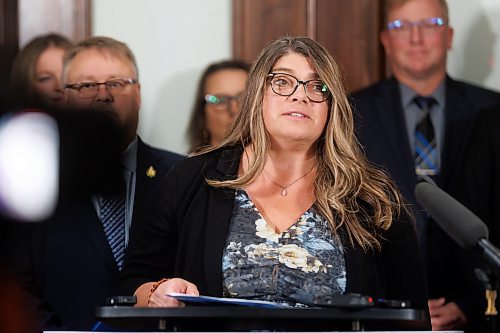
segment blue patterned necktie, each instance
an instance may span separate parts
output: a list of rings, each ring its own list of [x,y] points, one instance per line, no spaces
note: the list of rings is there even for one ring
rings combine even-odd
[[[125,251],[125,193],[119,195],[106,197],[101,201],[100,214],[105,234],[118,267],[120,271],[122,269]]]
[[[433,97],[427,97],[417,96],[414,100],[420,111],[417,117],[417,124],[415,132],[415,170],[417,176],[435,176],[438,172],[438,159],[434,129],[431,119],[429,111],[436,101]]]

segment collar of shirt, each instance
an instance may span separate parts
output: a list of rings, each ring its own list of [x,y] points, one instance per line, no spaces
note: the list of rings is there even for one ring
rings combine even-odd
[[[138,142],[138,138],[136,135],[136,138],[129,144],[125,150],[122,155],[122,163],[125,169],[129,171],[130,172],[136,172],[137,164],[137,154]]]
[[[408,140],[412,152],[414,150],[415,142],[414,134],[417,123],[417,116],[418,106],[413,102],[414,97],[418,95],[415,91],[403,83],[399,83],[400,94],[408,136]],[[444,113],[445,107],[445,81],[443,80],[432,94],[428,95],[435,98],[436,104],[430,109],[430,116],[435,129],[438,151],[440,156],[443,148],[444,138],[444,131],[445,117]]]
[[[399,86],[401,94],[401,100],[402,104],[405,109],[411,104],[413,104],[413,98],[419,94],[405,84],[400,82]],[[445,105],[445,83],[446,82],[442,81],[433,93],[429,95],[435,98],[437,105],[444,109]]]

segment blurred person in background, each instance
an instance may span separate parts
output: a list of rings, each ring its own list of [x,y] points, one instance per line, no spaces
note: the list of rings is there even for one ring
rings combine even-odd
[[[65,107],[62,83],[62,76],[63,58],[66,51],[72,46],[72,42],[60,35],[54,34],[49,34],[34,38],[17,54],[12,67],[10,75],[10,81],[8,89],[9,93],[9,98],[8,105],[12,108],[35,107],[54,109],[60,109]]]
[[[479,287],[468,261],[463,260],[463,252],[417,204],[414,193],[417,182],[425,180],[436,183],[440,188],[456,197],[456,184],[460,182],[459,170],[464,156],[464,149],[478,110],[500,102],[500,93],[452,79],[446,73],[447,53],[452,45],[453,29],[450,25],[447,2],[443,0],[384,0],[384,28],[380,33],[380,38],[390,65],[393,76],[353,94],[353,104],[356,114],[358,136],[370,161],[386,169],[411,205],[416,216],[420,248],[425,261],[429,291],[429,307],[433,330],[469,329],[474,333],[476,324],[483,315],[485,307],[484,293]]]
[[[188,129],[188,138],[190,146],[189,151],[191,153],[198,151],[202,147],[219,145],[221,143],[228,131],[229,126],[233,123],[239,104],[239,98],[243,91],[244,91],[249,69],[249,65],[243,61],[237,60],[226,60],[209,65],[205,70],[202,75],[197,89],[195,102]]]
[[[68,112],[86,115],[105,116],[118,126],[119,133],[108,131],[109,139],[115,139],[120,152],[119,169],[112,171],[107,166],[106,156],[92,154],[101,144],[86,138],[100,132],[97,127],[85,127],[87,133],[80,133],[73,129],[75,139],[80,136],[83,153],[79,150],[64,150],[65,155],[77,154],[86,157],[71,167],[78,172],[92,170],[92,177],[100,180],[98,187],[74,186],[62,196],[55,213],[49,220],[24,228],[18,235],[14,250],[15,267],[24,284],[24,288],[37,310],[39,327],[45,329],[91,330],[95,327],[94,311],[96,306],[104,305],[106,298],[113,295],[126,252],[129,236],[134,228],[139,228],[153,193],[161,178],[173,164],[182,159],[180,155],[154,148],[144,143],[136,134],[141,100],[139,75],[134,55],[125,43],[106,37],[92,37],[78,43],[66,53],[63,70],[63,79]],[[111,181],[117,186],[107,186]]]

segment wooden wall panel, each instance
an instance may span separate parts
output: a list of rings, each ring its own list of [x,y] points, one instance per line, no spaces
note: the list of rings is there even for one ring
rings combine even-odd
[[[347,89],[353,91],[369,85],[383,78],[385,69],[383,51],[379,39],[379,32],[381,21],[381,12],[380,1],[374,0],[317,0],[317,31],[316,40],[327,48],[344,72]]]
[[[17,27],[18,23],[17,18],[17,0],[0,0],[0,112],[3,111],[4,102],[6,97],[4,87],[6,86],[12,61],[17,51],[18,45],[18,40]]]
[[[308,0],[233,0],[233,56],[250,62],[254,60],[264,46],[269,42],[279,37],[287,35],[298,36],[308,36],[306,15],[308,8]]]
[[[383,78],[385,74],[385,62],[378,36],[381,24],[381,0],[233,0],[233,56],[251,61],[255,58],[266,43],[273,39],[286,35],[311,37],[326,47],[341,67],[345,75],[346,86],[350,92],[362,88]]]

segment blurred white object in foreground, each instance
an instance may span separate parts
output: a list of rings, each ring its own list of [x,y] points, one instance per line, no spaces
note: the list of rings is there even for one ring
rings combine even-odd
[[[0,213],[18,220],[29,221],[39,221],[49,216],[55,208],[58,200],[59,182],[59,137],[57,123],[49,116],[40,112],[28,112],[14,115],[0,121]]]

